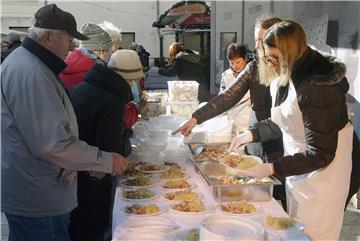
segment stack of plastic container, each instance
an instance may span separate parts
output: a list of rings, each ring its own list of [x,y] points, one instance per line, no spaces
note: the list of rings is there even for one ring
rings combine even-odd
[[[158,116],[164,114],[166,114],[166,104],[168,96],[166,90],[160,90],[154,91],[151,90],[147,91],[143,91],[142,97],[144,102],[142,106],[139,110],[140,114],[143,119],[149,119],[149,118]]]
[[[169,116],[169,114],[188,119],[191,115],[198,107],[199,103],[198,98],[198,92],[199,84],[195,81],[168,81],[168,100],[166,112]]]

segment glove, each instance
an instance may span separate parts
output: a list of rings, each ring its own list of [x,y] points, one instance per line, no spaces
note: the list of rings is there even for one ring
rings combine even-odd
[[[232,139],[232,141],[229,148],[228,152],[234,151],[236,152],[239,147],[252,141],[253,139],[253,137],[251,131],[248,130]]]
[[[274,174],[274,168],[272,163],[266,163],[264,164],[259,164],[250,168],[245,170],[245,171],[247,175],[255,177],[261,179],[269,176],[273,174]]]

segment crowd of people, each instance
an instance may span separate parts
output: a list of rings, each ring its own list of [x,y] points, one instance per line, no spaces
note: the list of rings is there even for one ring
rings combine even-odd
[[[19,33],[12,31],[11,31],[7,34],[6,39],[7,40],[2,40],[1,45],[1,63],[3,62],[8,55],[18,47],[21,45],[21,37]]]
[[[140,88],[139,81],[149,67],[149,53],[140,45],[132,43],[127,50],[120,47],[121,40],[120,29],[105,20],[102,24],[83,23],[78,33],[76,21],[72,14],[50,4],[39,9],[31,21],[28,35],[21,43],[20,36],[9,32],[7,42],[2,42],[1,89],[2,124],[1,129],[2,148],[1,177],[1,207],[9,223],[9,241],[35,240],[40,241],[93,241],[111,240],[112,210],[118,177],[127,167],[128,162],[126,158],[131,152],[130,136],[138,115],[137,108]],[[273,175],[283,182],[274,192],[274,198],[280,200],[290,215],[299,219],[305,226],[305,233],[313,240],[335,240],[339,238],[345,208],[351,196],[359,189],[360,176],[360,150],[359,140],[348,118],[345,95],[349,88],[346,77],[346,66],[336,57],[322,53],[308,46],[305,32],[299,23],[274,17],[257,18],[254,31],[257,54],[254,60],[247,57],[248,51],[243,44],[233,43],[228,47],[227,56],[231,67],[222,74],[220,93],[204,106],[193,113],[191,118],[177,130],[185,136],[189,135],[194,127],[236,106],[249,93],[251,109],[248,127],[240,134],[234,137],[229,147],[229,151],[237,151],[245,145],[245,154],[261,157],[265,162],[247,170],[249,176],[261,178]],[[158,70],[160,75],[177,76],[181,80],[196,80],[200,83],[199,101],[207,101],[209,94],[209,84],[202,79],[199,52],[185,48],[180,42],[175,42],[169,46],[169,65]],[[79,46],[74,45],[74,39],[78,40]]]

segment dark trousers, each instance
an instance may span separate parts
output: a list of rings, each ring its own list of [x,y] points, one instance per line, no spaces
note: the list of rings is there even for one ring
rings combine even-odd
[[[78,207],[71,212],[69,232],[72,241],[102,241],[105,232],[109,226],[111,203],[111,198],[112,180],[111,175],[107,174],[101,179],[89,176],[88,172],[78,172]]]
[[[25,217],[13,215],[5,214],[8,222],[9,228],[9,241],[70,241],[70,237],[68,232],[69,222],[69,214],[55,216],[41,217]]]

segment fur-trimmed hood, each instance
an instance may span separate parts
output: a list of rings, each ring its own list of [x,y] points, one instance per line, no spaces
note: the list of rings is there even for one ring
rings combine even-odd
[[[303,79],[301,81],[307,80],[311,82],[311,84],[322,85],[331,85],[338,84],[342,82],[345,76],[346,70],[346,66],[339,59],[334,56],[313,49],[309,47],[303,57],[296,62],[293,68],[291,76],[294,81]]]
[[[175,59],[182,59],[192,63],[198,64],[200,61],[200,59],[201,57],[199,52],[187,49],[184,50],[178,53],[175,57]]]

